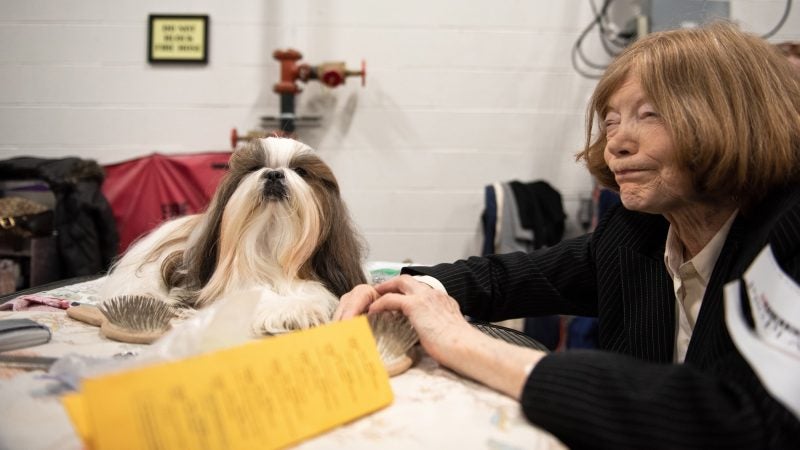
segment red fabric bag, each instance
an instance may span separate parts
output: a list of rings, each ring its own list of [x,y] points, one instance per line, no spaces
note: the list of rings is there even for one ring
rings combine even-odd
[[[106,177],[101,190],[111,205],[120,237],[119,253],[124,252],[133,241],[166,220],[184,215],[197,213],[205,210],[227,169],[227,165],[231,151],[176,155],[164,155],[156,153],[148,156],[111,165],[104,166]]]

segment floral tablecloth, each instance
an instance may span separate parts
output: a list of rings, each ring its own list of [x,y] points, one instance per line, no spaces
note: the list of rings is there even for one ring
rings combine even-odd
[[[423,356],[413,368],[390,380],[395,399],[389,407],[301,443],[298,449],[398,449],[421,448],[497,449],[560,449],[565,448],[557,439],[526,421],[517,402],[443,368],[427,356]],[[69,387],[43,370],[26,371],[0,367],[0,402],[4,416],[0,423],[0,449],[78,449],[82,446],[59,400],[60,395],[69,391]],[[112,341],[100,335],[97,328],[72,320],[62,311],[2,311],[0,318],[29,318],[49,327],[53,334],[50,343],[12,352],[13,354],[52,357],[58,358],[74,354],[101,359],[126,358],[143,350],[143,346]],[[86,303],[96,303],[94,293],[100,279],[38,293],[47,296]]]

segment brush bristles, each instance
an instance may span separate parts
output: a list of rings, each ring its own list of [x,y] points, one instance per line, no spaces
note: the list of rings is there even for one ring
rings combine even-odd
[[[402,358],[406,357],[407,353],[418,340],[417,334],[405,316],[401,313],[392,311],[388,311],[368,316],[368,321],[372,330],[377,346],[379,353],[384,364],[390,365]]]
[[[111,298],[103,302],[98,306],[109,322],[121,328],[138,332],[164,331],[168,328],[171,320],[176,316],[175,312],[165,303],[152,297],[131,295]]]

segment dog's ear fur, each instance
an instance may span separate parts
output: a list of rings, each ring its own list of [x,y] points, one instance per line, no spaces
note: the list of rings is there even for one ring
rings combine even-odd
[[[350,291],[355,285],[367,283],[362,264],[365,251],[365,246],[360,236],[352,223],[346,207],[337,192],[336,195],[325,196],[329,204],[324,206],[326,213],[325,219],[326,235],[318,249],[313,256],[311,264],[320,282],[324,284],[326,288],[339,297]]]
[[[320,244],[308,262],[301,270],[301,274],[307,274],[323,283],[328,290],[340,297],[357,285],[367,282],[363,267],[366,247],[351,219],[345,204],[341,197],[338,182],[330,167],[314,154],[297,157],[294,162],[301,165],[314,175],[308,184],[316,191],[316,198],[322,213],[321,236]]]
[[[177,299],[184,305],[196,308],[199,295],[200,286],[188,279],[186,270],[184,268],[184,252],[180,251],[170,253],[162,263],[161,270],[162,280],[168,288],[170,297]]]
[[[236,190],[240,181],[254,168],[262,167],[265,163],[264,153],[258,144],[251,142],[233,152],[230,158],[228,171],[221,181],[210,204],[203,222],[200,226],[207,228],[199,233],[200,238],[191,248],[187,250],[184,262],[188,283],[195,283],[198,289],[207,284],[214,272],[217,265],[222,217],[229,200]]]

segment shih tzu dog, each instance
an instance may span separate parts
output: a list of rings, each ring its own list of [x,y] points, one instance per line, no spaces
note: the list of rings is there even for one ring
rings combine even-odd
[[[363,246],[340,195],[338,183],[330,168],[305,144],[286,138],[265,138],[234,151],[230,158],[228,172],[219,186],[206,212],[169,221],[135,243],[114,266],[98,293],[102,299],[136,296],[150,297],[176,308],[201,308],[238,292],[257,290],[260,296],[253,324],[255,333],[270,334],[312,327],[329,321],[340,297],[356,285],[366,282],[362,261]]]

